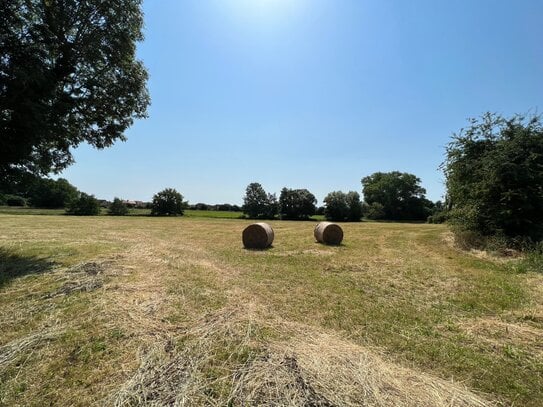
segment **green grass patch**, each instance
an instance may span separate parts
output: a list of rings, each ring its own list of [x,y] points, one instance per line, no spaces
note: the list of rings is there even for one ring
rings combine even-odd
[[[76,395],[86,404],[98,403],[122,385],[128,371],[135,369],[141,350],[171,337],[181,352],[193,333],[208,338],[199,328],[220,329],[224,323],[213,319],[225,309],[259,312],[260,321],[284,321],[277,326],[241,324],[233,326],[209,342],[211,354],[206,363],[202,380],[210,382],[208,398],[220,400],[228,392],[233,380],[229,375],[233,366],[243,365],[257,349],[264,349],[272,338],[289,338],[288,326],[306,327],[309,336],[313,330],[331,332],[358,345],[379,349],[395,362],[429,374],[461,382],[508,404],[535,406],[543,404],[543,361],[539,337],[543,332],[543,301],[538,289],[543,283],[543,277],[534,267],[520,271],[513,268],[520,261],[478,257],[448,244],[445,225],[364,222],[342,224],[346,236],[341,247],[328,247],[316,243],[313,236],[314,222],[270,221],[276,236],[272,248],[263,252],[243,250],[240,233],[252,220],[231,221],[236,212],[190,211],[179,218],[31,216],[0,215],[0,323],[5,338],[0,345],[21,339],[53,322],[63,327],[63,334],[32,350],[28,359],[19,359],[0,373],[0,404],[44,405],[55,401],[66,404]],[[84,262],[105,259],[112,262],[103,288],[51,297],[68,277],[55,270]]]

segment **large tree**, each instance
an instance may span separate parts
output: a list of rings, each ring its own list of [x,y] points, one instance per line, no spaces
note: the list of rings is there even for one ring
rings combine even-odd
[[[74,161],[69,149],[85,142],[97,148],[106,148],[118,140],[124,140],[124,131],[132,124],[134,119],[145,117],[149,98],[146,88],[147,74],[143,64],[136,59],[136,43],[142,40],[143,17],[140,0],[0,0],[0,177],[7,177],[18,171],[42,174],[61,171]]]
[[[281,217],[284,219],[306,219],[315,214],[317,201],[314,195],[306,189],[289,189],[285,187],[282,189],[279,200],[279,205]]]
[[[56,180],[45,178],[41,179],[37,179],[29,188],[27,195],[30,200],[30,204],[35,207],[46,208],[63,208],[79,196],[79,192],[76,187],[72,185],[65,179],[60,178]]]
[[[447,201],[450,221],[460,227],[487,236],[498,235],[512,240],[527,239],[534,241],[543,240],[543,125],[539,116],[529,117],[515,116],[508,118],[486,112],[480,119],[471,119],[469,126],[453,136],[452,140],[447,147],[446,158],[443,168],[446,177],[447,193]]]
[[[188,206],[188,202],[183,201],[183,196],[176,190],[172,188],[166,188],[153,196],[153,199],[151,211],[151,215],[156,216],[184,216],[184,211]]]
[[[330,193],[324,198],[325,208],[325,216],[327,220],[336,221],[360,221],[362,217],[362,204],[360,201],[360,196],[357,192],[353,191],[346,193],[339,191],[335,191]]]
[[[278,211],[278,204],[275,194],[270,194],[266,192],[260,183],[254,182],[248,185],[246,189],[246,193],[243,199],[244,203],[242,209],[243,211],[249,218],[274,219]]]
[[[431,213],[432,202],[425,198],[426,190],[420,186],[420,179],[412,174],[394,171],[386,173],[378,172],[363,178],[362,180],[364,199],[367,205],[382,205],[385,219],[398,220],[425,220]]]

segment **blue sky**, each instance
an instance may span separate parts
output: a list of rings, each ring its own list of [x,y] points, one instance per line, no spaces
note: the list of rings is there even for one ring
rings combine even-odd
[[[328,192],[336,190],[361,190],[360,178],[374,172],[397,170],[417,174],[432,201],[443,197],[443,176],[438,170],[450,135],[466,124],[466,119],[490,110],[506,115],[543,109],[543,0],[467,0],[463,1],[413,0],[148,0],[144,2],[146,38],[137,51],[150,73],[149,89],[152,99],[148,119],[139,121],[127,131],[128,141],[100,151],[82,145],[74,153],[77,162],[61,175],[82,190],[102,198],[151,199],[153,194],[166,187],[176,187],[191,203],[241,203],[245,188],[251,182],[260,182],[268,192],[279,192],[283,186],[309,189],[321,201]]]

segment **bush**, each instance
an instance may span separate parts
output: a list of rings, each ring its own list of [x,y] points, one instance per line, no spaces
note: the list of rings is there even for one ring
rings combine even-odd
[[[113,201],[109,207],[108,214],[114,216],[123,216],[128,214],[129,210],[126,204],[120,199],[116,197],[115,197]]]
[[[60,178],[58,180],[54,180],[46,178],[38,179],[30,186],[28,193],[31,205],[35,207],[46,208],[63,208],[70,202],[78,197],[78,191],[76,187],[70,184],[67,180]]]
[[[441,224],[446,222],[448,218],[448,214],[444,211],[442,211],[429,216],[427,220],[428,223],[433,224]]]
[[[26,206],[26,201],[23,197],[15,195],[6,195],[5,197],[5,201],[8,206]]]
[[[518,115],[508,119],[487,112],[481,119],[471,119],[469,127],[453,135],[453,141],[447,146],[446,159],[442,166],[446,179],[448,202],[451,207],[449,214],[449,222],[457,226],[454,230],[467,231],[485,237],[503,236],[512,247],[523,241],[537,242],[543,240],[543,152],[543,127],[540,117],[525,118]]]
[[[188,207],[188,203],[183,201],[183,197],[176,189],[168,188],[154,195],[152,205],[151,211],[151,215],[156,216],[183,216],[184,210]]]
[[[71,201],[68,205],[66,212],[68,215],[85,216],[95,216],[100,214],[100,204],[98,200],[93,195],[89,195],[85,193],[79,193],[79,197]]]
[[[198,203],[194,205],[191,205],[191,209],[196,210],[204,211],[211,210],[210,206],[204,203]]]
[[[540,242],[525,253],[523,258],[515,265],[515,271],[524,273],[526,272],[543,273],[543,243]]]

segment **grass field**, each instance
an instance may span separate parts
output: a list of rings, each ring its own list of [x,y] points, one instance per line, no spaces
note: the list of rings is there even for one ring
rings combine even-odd
[[[0,214],[13,215],[65,215],[65,209],[45,209],[26,207],[18,207],[0,206]],[[216,211],[194,210],[189,209],[184,212],[184,217],[195,218],[205,218],[228,219],[238,219],[242,218],[243,214],[242,212],[225,211]],[[129,211],[128,216],[150,216],[150,209],[131,208]],[[311,219],[317,221],[324,220],[324,216],[320,215],[314,215]],[[108,216],[107,209],[103,208],[102,207],[100,216]]]
[[[311,222],[271,222],[277,236],[271,249],[260,252],[242,249],[241,232],[249,220],[198,218],[188,213],[184,218],[119,217],[79,217],[0,214],[0,405],[262,405],[473,406],[494,405],[543,406],[543,273],[517,273],[514,260],[495,259],[480,253],[467,253],[454,248],[445,225],[374,223],[344,224],[345,240],[341,247],[325,247],[314,242]]]

